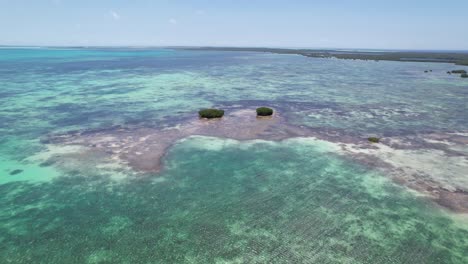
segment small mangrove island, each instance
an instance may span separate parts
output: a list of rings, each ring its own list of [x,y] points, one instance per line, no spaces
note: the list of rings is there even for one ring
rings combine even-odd
[[[261,107],[256,109],[257,115],[258,116],[271,116],[273,113],[273,109],[266,107]]]
[[[199,117],[202,118],[212,119],[213,118],[220,118],[224,116],[224,110],[211,108],[209,109],[203,109],[198,112],[199,113]]]

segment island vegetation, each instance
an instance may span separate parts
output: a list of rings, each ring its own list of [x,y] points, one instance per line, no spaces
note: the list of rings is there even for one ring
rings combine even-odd
[[[266,107],[261,107],[256,109],[257,115],[258,116],[271,116],[273,113],[273,109]]]
[[[205,118],[210,119],[215,118],[219,118],[223,117],[224,113],[224,110],[211,108],[209,109],[203,109],[199,111],[199,114],[200,118]]]
[[[368,140],[369,142],[374,143],[379,143],[380,142],[380,138],[376,137],[369,137]]]
[[[456,74],[466,74],[468,73],[464,70],[452,70],[451,73]]]
[[[450,63],[458,65],[468,65],[468,53],[458,52],[423,51],[394,51],[390,52],[386,51],[379,52],[358,50],[356,51],[331,50],[317,49],[297,49],[275,48],[243,47],[173,47],[178,49],[201,50],[224,51],[239,51],[266,52],[280,54],[295,54],[309,57],[346,59],[371,61],[393,61],[416,62],[427,62]]]

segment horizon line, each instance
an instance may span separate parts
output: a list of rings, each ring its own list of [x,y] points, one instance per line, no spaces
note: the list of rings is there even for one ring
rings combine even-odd
[[[296,47],[274,46],[227,46],[223,45],[219,46],[213,45],[20,45],[0,44],[0,47],[15,48],[241,48],[250,49],[248,48],[257,49],[274,49],[297,50],[319,50],[342,51],[368,50],[373,51],[436,51],[459,52],[468,52],[468,49],[414,49],[392,48],[347,48],[325,47]]]

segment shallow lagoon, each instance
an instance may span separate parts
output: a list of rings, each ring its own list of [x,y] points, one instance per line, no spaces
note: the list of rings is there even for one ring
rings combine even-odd
[[[445,71],[461,68],[449,64],[347,61],[261,53],[115,49],[85,50],[40,49],[25,50],[0,49],[0,123],[0,191],[4,197],[0,203],[0,257],[10,263],[119,263],[205,263],[209,262],[256,263],[338,263],[463,263],[467,261],[468,235],[465,217],[458,218],[412,191],[393,182],[381,172],[349,160],[338,154],[336,144],[310,138],[289,139],[277,142],[260,140],[246,141],[192,136],[176,143],[164,157],[164,169],[159,173],[142,173],[128,168],[103,155],[83,156],[75,149],[81,146],[52,146],[43,140],[50,134],[135,127],[159,128],[176,125],[191,117],[200,107],[242,108],[271,105],[293,124],[355,137],[365,137],[372,134],[387,137],[417,135],[421,133],[466,133],[468,129],[466,106],[468,98],[468,82]]]

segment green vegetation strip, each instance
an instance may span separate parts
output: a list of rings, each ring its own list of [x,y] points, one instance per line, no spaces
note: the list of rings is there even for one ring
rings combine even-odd
[[[174,47],[179,49],[198,50],[229,51],[266,52],[280,54],[296,54],[309,57],[326,58],[351,59],[355,60],[396,61],[428,62],[451,63],[459,65],[468,65],[468,54],[466,53],[455,52],[409,51],[390,52],[386,51],[379,52],[359,51],[324,50],[306,49],[289,49],[242,47]]]

